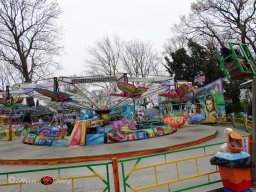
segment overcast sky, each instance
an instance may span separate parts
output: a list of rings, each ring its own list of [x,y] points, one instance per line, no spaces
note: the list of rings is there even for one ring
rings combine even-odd
[[[190,8],[190,4],[195,0],[59,0],[60,6],[62,7],[63,13],[60,18],[60,22],[63,28],[63,34],[62,36],[64,48],[64,53],[56,60],[62,65],[63,70],[58,72],[57,76],[70,76],[74,74],[80,75],[85,69],[85,58],[88,56],[86,51],[88,47],[93,46],[95,41],[106,35],[111,36],[115,34],[119,36],[121,40],[134,40],[136,39],[147,42],[151,42],[154,48],[155,48],[160,52],[162,51],[162,47],[166,40],[172,36],[171,31],[172,25],[179,22],[179,16],[188,14]]]

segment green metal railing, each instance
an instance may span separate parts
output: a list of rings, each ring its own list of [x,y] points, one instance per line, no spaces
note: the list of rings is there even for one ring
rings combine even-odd
[[[122,172],[123,188],[125,192],[129,189],[132,191],[139,191],[149,189],[180,182],[187,180],[194,179],[200,177],[207,177],[209,182],[199,184],[197,185],[191,186],[177,190],[171,190],[174,191],[183,191],[204,186],[209,185],[220,182],[220,179],[212,181],[209,176],[218,172],[216,165],[214,170],[205,172],[199,172],[199,164],[198,160],[202,158],[214,156],[214,153],[207,153],[206,149],[215,146],[220,146],[224,142],[212,144],[203,146],[199,146],[190,148],[183,149],[167,152],[138,157],[121,160],[118,161],[121,163]],[[147,177],[154,176],[155,183],[153,184],[145,185],[141,187],[137,187],[133,186],[129,182],[130,177],[137,171],[145,170],[150,168],[155,173]],[[158,177],[160,173],[156,169],[162,166],[170,165],[175,164],[175,170],[169,172],[176,173],[176,179],[162,181],[160,182]],[[189,161],[194,160],[196,165],[196,170],[194,175],[190,176],[182,177],[180,174],[179,163]],[[202,149],[202,155],[193,156],[186,158],[179,159],[168,161],[166,161],[166,156],[171,154],[175,154],[183,152],[187,152],[195,150],[199,150],[197,149]],[[154,157],[159,157],[164,155],[165,162],[152,164],[145,166],[139,166],[140,162],[148,159]],[[132,163],[130,162],[135,161],[131,169],[126,174],[125,169],[128,163]]]
[[[103,192],[110,192],[110,184],[109,169],[109,165],[113,164],[111,163],[113,162],[107,162],[105,163],[90,164],[84,165],[66,166],[62,167],[50,168],[39,169],[27,170],[8,172],[4,172],[0,173],[0,177],[2,175],[6,175],[7,182],[3,184],[0,184],[0,188],[4,186],[8,186],[19,185],[19,191],[21,192],[23,191],[22,186],[31,184],[40,183],[40,179],[36,179],[31,182],[30,181],[26,182],[22,181],[14,182],[9,182],[10,175],[15,175],[25,173],[37,173],[47,171],[51,171],[55,170],[58,171],[58,176],[57,178],[53,178],[54,181],[59,180],[65,181],[66,180],[71,180],[72,187],[71,185],[72,190],[70,191],[74,192],[75,190],[75,184],[74,180],[76,179],[93,178],[97,178],[105,184],[105,189],[104,187]],[[75,168],[87,168],[92,174],[76,176],[66,177],[60,177],[61,173],[59,172],[62,170],[70,169],[74,169]],[[105,168],[106,174],[105,178],[94,169],[95,167],[99,167],[100,166],[104,166]],[[45,191],[48,192],[48,185],[45,185]]]
[[[253,67],[255,64],[256,66],[256,62],[250,50],[249,49],[247,44],[238,43],[228,42],[229,50],[230,48],[231,53],[225,57],[224,58],[218,50],[216,52],[217,59],[219,60],[221,68],[228,79],[231,80],[230,73],[231,72],[238,69],[241,73],[242,74],[248,73],[254,75],[256,74],[256,72]],[[249,71],[246,71],[241,63],[241,60],[239,55],[238,57],[236,50],[234,49],[234,45],[235,46],[240,50],[242,54],[242,58],[243,58],[246,65],[249,69]],[[225,64],[227,60],[233,60],[237,63],[233,67],[228,69]]]
[[[13,176],[20,176],[20,174],[26,175],[26,173],[38,173],[42,174],[46,171],[57,171],[56,178],[53,178],[54,181],[61,180],[71,180],[71,191],[75,192],[75,184],[74,180],[79,179],[85,179],[96,178],[103,183],[102,192],[110,192],[110,184],[111,186],[110,176],[113,177],[114,191],[119,192],[121,187],[119,183],[122,181],[123,192],[127,192],[127,190],[136,191],[140,191],[168,185],[168,191],[185,191],[221,182],[218,174],[219,172],[216,166],[210,165],[209,158],[213,156],[218,150],[218,147],[225,142],[182,149],[166,152],[142,156],[126,159],[114,159],[111,161],[101,163],[70,166],[65,166],[61,167],[27,170],[0,173],[0,176],[6,176],[7,182],[0,184],[0,188],[6,186],[11,186],[18,185],[20,192],[24,191],[22,186],[31,184],[40,183],[40,179],[36,176],[35,182],[30,183],[19,181],[21,182],[9,182],[9,178]],[[74,169],[76,168],[86,168],[88,173],[76,176],[62,177],[61,170]],[[145,175],[148,177],[152,177],[153,183],[145,182],[140,178],[145,176],[144,172],[141,176],[135,175],[138,171],[149,171],[153,171],[153,173]],[[182,169],[181,163],[190,164],[189,168],[193,169],[192,174],[184,175],[180,169]],[[207,179],[207,182],[200,182],[195,185],[183,185],[182,182],[189,181],[192,183],[193,179],[199,179]],[[177,178],[161,181],[161,176],[168,174],[176,175]],[[171,186],[175,183],[179,183],[183,188],[175,189]],[[143,186],[137,186],[132,181],[132,179],[139,180]],[[162,166],[169,166],[173,168],[169,171],[165,169],[161,172],[159,168],[166,168]],[[49,186],[45,185],[45,191],[48,192]],[[211,175],[217,174],[216,178],[212,179]],[[121,165],[121,170],[118,172],[118,164]],[[101,175],[97,170],[101,166]],[[112,169],[113,173],[108,172],[110,167]],[[152,161],[153,157],[157,157],[156,161]],[[147,164],[142,165],[145,161]],[[179,154],[182,157],[178,158]],[[204,160],[201,163],[200,160]],[[205,165],[206,162],[209,165]]]

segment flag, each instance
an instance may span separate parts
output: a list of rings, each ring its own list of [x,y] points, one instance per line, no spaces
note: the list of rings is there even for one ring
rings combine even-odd
[[[198,82],[199,83],[203,84],[205,81],[205,76],[203,75],[196,75],[194,79],[194,83]]]

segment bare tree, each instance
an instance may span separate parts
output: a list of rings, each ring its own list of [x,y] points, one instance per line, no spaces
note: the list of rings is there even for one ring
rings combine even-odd
[[[146,43],[135,40],[137,41],[132,41],[128,42],[125,44],[125,48],[123,52],[123,58],[122,62],[124,70],[131,76],[142,77],[146,77],[150,75],[156,75],[158,74],[158,70],[161,63],[161,61],[156,51],[153,50],[152,45],[149,44],[151,43]]]
[[[200,42],[206,42],[203,44],[217,44],[223,47],[228,40],[238,41],[244,43],[249,43],[256,52],[255,41],[256,41],[255,34],[255,22],[256,0],[198,0],[194,3],[192,3],[191,9],[192,13],[187,17],[182,17],[179,25],[174,26],[176,30],[180,32],[180,34],[185,35],[189,38],[200,40]]]
[[[56,1],[40,0],[5,0],[0,2],[0,59],[5,61],[16,69],[22,76],[24,82],[30,82],[50,75],[59,67],[57,63],[53,62],[53,55],[58,54],[61,48],[58,43],[58,35],[59,29],[55,22],[61,12]],[[34,105],[33,99],[30,99],[30,105]]]
[[[146,77],[150,74],[158,74],[158,66],[161,62],[156,51],[153,50],[152,46],[148,43],[141,42],[137,41],[131,41],[127,42],[121,41],[119,37],[115,36],[111,38],[107,37],[107,36],[95,42],[95,45],[88,50],[90,58],[86,59],[87,74],[94,75],[108,75],[110,76],[115,75],[118,73],[127,73],[131,76],[142,77]]]
[[[114,36],[110,39],[107,35],[101,39],[97,41],[96,41],[94,46],[88,49],[89,57],[86,61],[86,66],[90,69],[86,70],[87,74],[94,75],[103,75],[112,76],[117,75],[115,74],[119,72],[121,65],[121,55],[123,43],[119,38],[118,36]]]
[[[4,88],[8,85],[10,85],[14,83],[21,83],[22,81],[22,79],[18,73],[14,68],[13,66],[6,64],[8,63],[2,62],[1,61],[0,70],[0,89],[6,89]]]

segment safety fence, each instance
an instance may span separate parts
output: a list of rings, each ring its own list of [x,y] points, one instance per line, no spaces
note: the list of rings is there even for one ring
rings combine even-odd
[[[208,186],[220,182],[220,176],[217,167],[210,165],[210,158],[219,150],[219,146],[224,143],[215,143],[217,144],[206,145],[155,154],[125,159],[114,159],[102,163],[68,166],[40,169],[11,172],[6,172],[0,173],[0,191],[10,192],[11,191],[44,191],[48,192],[63,191],[61,192],[70,191],[74,192],[91,191],[99,191],[108,192],[113,191],[117,192],[122,191],[126,192],[131,191],[183,191],[195,188]],[[50,185],[41,185],[41,178],[47,175],[53,177],[53,183]]]
[[[232,125],[234,128],[238,128],[243,129],[249,133],[250,135],[252,132],[252,121],[250,117],[248,117],[246,113],[230,113],[232,114],[228,114],[223,118],[222,118],[217,122],[215,123],[218,124],[223,125],[228,124]]]
[[[102,163],[83,165],[68,166],[52,168],[36,169],[11,172],[6,172],[0,173],[0,191],[6,191],[4,192],[13,191],[18,192],[43,191],[47,192],[52,191],[63,191],[70,191],[74,192],[78,190],[79,191],[84,191],[84,187],[76,187],[76,185],[80,186],[83,185],[85,179],[95,179],[96,181],[91,180],[90,183],[97,187],[102,188],[102,192],[110,192],[110,178],[109,169],[111,165],[111,162],[105,162],[107,163]],[[53,180],[51,185],[42,185],[41,181],[45,176],[50,176]],[[78,180],[81,182],[74,182]],[[67,176],[61,176],[65,174]]]
[[[167,152],[164,153],[151,155],[122,160],[118,161],[121,163],[123,184],[124,191],[140,191],[150,189],[156,189],[152,191],[183,191],[216,183],[220,182],[219,172],[216,166],[210,166],[210,159],[219,148],[222,143],[217,143],[215,144],[207,145],[184,149]],[[143,171],[144,173],[140,173],[141,178],[136,177],[136,173]],[[158,163],[151,163],[153,158],[157,158]],[[197,185],[191,185],[191,183],[197,183]],[[177,185],[170,185],[175,183]],[[129,170],[127,167],[130,165]],[[181,185],[184,188],[180,188]],[[162,157],[162,160],[159,158]]]

